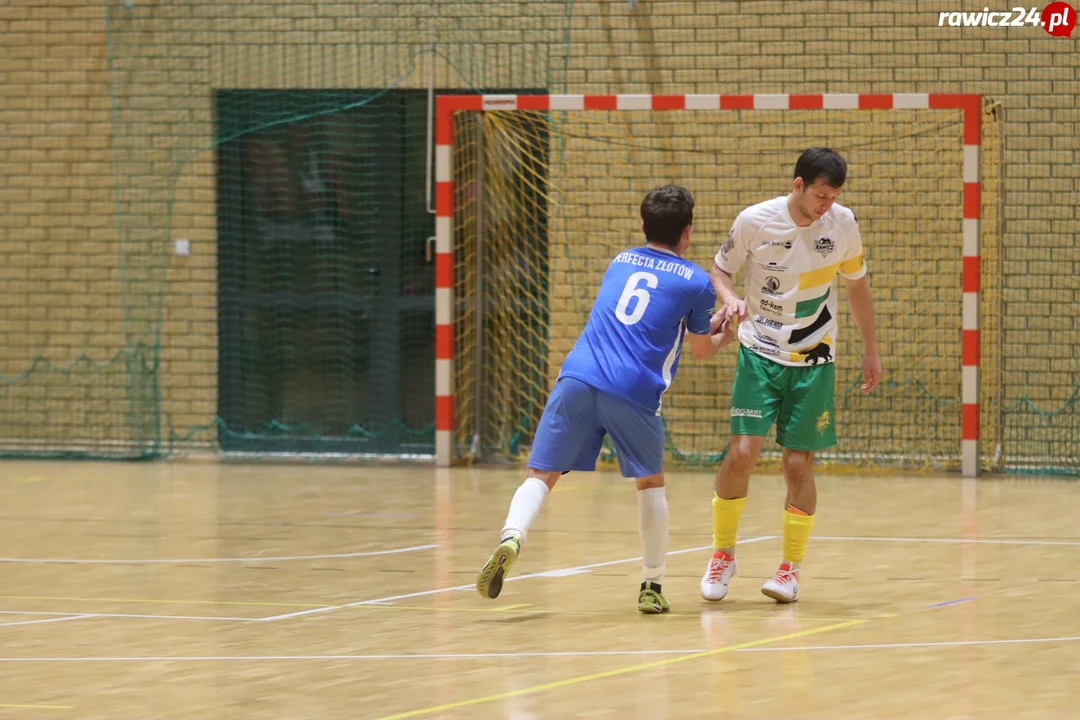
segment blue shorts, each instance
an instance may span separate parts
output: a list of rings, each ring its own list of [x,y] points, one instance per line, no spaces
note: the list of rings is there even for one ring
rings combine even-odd
[[[565,377],[557,381],[549,397],[537,429],[527,467],[548,471],[594,471],[605,433],[612,437],[622,475],[628,478],[640,478],[661,472],[664,449],[664,434],[661,418],[654,413],[646,412],[618,397],[604,393],[577,379]]]

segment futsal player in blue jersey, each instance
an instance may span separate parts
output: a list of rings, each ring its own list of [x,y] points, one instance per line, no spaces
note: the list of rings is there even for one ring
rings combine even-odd
[[[669,611],[670,605],[661,593],[668,543],[668,514],[663,471],[664,435],[660,415],[661,397],[675,377],[684,338],[696,360],[706,359],[735,338],[731,331],[710,325],[716,296],[707,272],[681,257],[689,247],[695,201],[686,189],[670,184],[648,193],[640,208],[646,245],[619,252],[607,269],[586,326],[565,360],[539,423],[528,463],[528,476],[513,497],[498,547],[478,575],[477,589],[483,597],[496,598],[548,494],[562,474],[571,471],[593,471],[605,434],[612,438],[623,477],[636,479],[639,501],[639,529],[643,546],[643,578],[638,599],[638,611],[651,614]]]

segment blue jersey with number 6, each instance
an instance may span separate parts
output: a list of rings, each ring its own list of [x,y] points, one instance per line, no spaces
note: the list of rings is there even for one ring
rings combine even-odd
[[[708,333],[715,300],[715,294],[707,273],[696,265],[672,253],[648,247],[625,250],[614,258],[605,274],[587,324],[562,366],[559,377],[574,378],[604,392],[621,398],[649,412],[658,412],[662,395],[672,382],[677,370],[684,330],[699,334]]]

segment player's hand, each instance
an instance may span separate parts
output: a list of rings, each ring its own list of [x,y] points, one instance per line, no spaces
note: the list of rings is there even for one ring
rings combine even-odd
[[[716,333],[721,326],[725,323],[733,325],[744,320],[747,314],[745,301],[740,299],[735,301],[727,302],[712,316],[710,325],[712,333]]]
[[[712,336],[714,347],[718,350],[733,342],[736,338],[735,328],[737,328],[737,324],[725,321],[717,331]]]
[[[871,393],[877,386],[882,376],[882,367],[879,353],[869,353],[864,355],[862,365],[863,383],[860,388],[861,392],[865,394]]]
[[[725,316],[730,319],[735,319],[739,323],[747,317],[747,306],[745,300],[740,299],[732,300],[725,303],[720,312],[725,313]]]
[[[722,331],[726,330],[729,325],[727,317],[722,309],[713,314],[710,319],[710,329],[709,334],[714,335]]]

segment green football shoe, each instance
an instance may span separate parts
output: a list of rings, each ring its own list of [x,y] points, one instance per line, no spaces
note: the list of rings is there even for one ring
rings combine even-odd
[[[520,536],[512,535],[501,542],[478,575],[476,585],[477,590],[481,596],[491,599],[497,598],[501,592],[504,580],[510,569],[516,560],[521,548]]]
[[[670,603],[665,599],[661,593],[661,585],[657,583],[649,581],[642,582],[638,598],[638,611],[644,614],[657,614],[669,612],[671,608]]]

